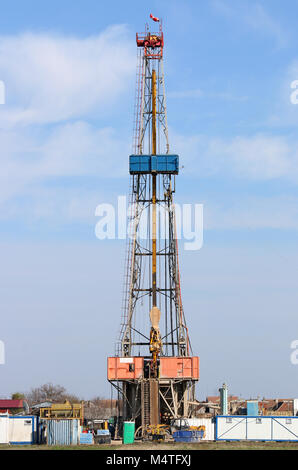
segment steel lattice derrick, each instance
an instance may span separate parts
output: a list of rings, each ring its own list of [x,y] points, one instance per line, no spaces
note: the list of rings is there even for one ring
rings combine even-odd
[[[132,192],[133,210],[129,260],[130,265],[127,286],[127,294],[122,332],[120,337],[121,345],[120,353],[124,356],[129,356],[144,352],[143,346],[149,345],[148,334],[148,322],[143,320],[155,304],[162,310],[163,338],[168,338],[161,350],[161,355],[184,356],[188,353],[188,345],[187,330],[184,323],[178,272],[178,258],[175,225],[175,208],[173,202],[173,194],[175,186],[175,176],[169,175],[149,175],[141,174],[132,176]],[[169,144],[168,135],[162,48],[155,48],[147,46],[138,57],[137,76],[136,111],[134,145],[134,150],[139,155],[160,153],[169,154]],[[164,210],[163,221],[159,217],[159,223],[164,223],[164,233],[167,232],[164,241],[157,237],[158,248],[152,249],[152,211],[156,209],[154,199],[158,207]],[[141,240],[139,234],[140,222],[146,211],[149,223],[147,240]],[[149,274],[153,264],[158,266],[159,280],[153,281]],[[143,41],[157,36],[146,31],[143,36]],[[156,78],[156,97],[153,101],[153,74]],[[144,297],[148,297],[146,309],[139,309],[140,304],[144,305]],[[152,109],[156,104],[156,112]],[[156,115],[156,123],[152,121]],[[144,338],[148,339],[148,343],[144,342]],[[155,130],[157,136],[152,136]]]
[[[115,388],[123,404],[123,420],[134,420],[142,436],[146,435],[148,428],[168,424],[169,419],[193,416],[195,382],[199,379],[199,358],[190,355],[190,346],[182,303],[179,267],[175,206],[173,198],[175,191],[175,176],[179,171],[179,156],[170,154],[168,133],[163,62],[163,34],[161,27],[158,33],[150,33],[147,27],[145,32],[137,36],[137,44],[139,48],[137,70],[133,146],[133,154],[129,158],[130,186],[130,206],[128,211],[129,231],[125,276],[125,287],[120,332],[116,356],[108,358],[108,379]]]

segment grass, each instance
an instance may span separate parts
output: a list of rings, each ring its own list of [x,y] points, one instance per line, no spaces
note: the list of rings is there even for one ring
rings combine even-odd
[[[167,450],[171,451],[176,450],[181,450],[185,451],[190,450],[269,450],[298,450],[298,443],[294,442],[246,442],[213,442],[187,443],[177,443],[171,442],[167,443],[137,442],[131,445],[123,445],[120,443],[108,445],[92,445],[70,446],[61,446],[33,445],[29,446],[5,445],[0,445],[0,450],[80,450],[84,451],[89,450],[106,450],[110,451],[125,450],[129,451],[134,450]]]

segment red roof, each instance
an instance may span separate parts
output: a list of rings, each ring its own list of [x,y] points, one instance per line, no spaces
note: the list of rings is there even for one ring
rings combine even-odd
[[[206,402],[217,403],[221,402],[220,401],[220,396],[209,396],[207,397],[206,398]],[[237,396],[233,396],[229,395],[228,398],[228,402],[233,401],[237,401],[238,399],[238,397]]]
[[[4,399],[0,399],[0,409],[4,409],[19,408],[23,408],[23,400],[18,400]]]

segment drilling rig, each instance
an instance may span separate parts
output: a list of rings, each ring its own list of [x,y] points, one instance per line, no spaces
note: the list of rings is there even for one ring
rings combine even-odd
[[[170,419],[193,416],[195,405],[195,385],[199,378],[199,358],[192,355],[191,346],[182,303],[178,254],[175,208],[173,197],[175,190],[175,179],[179,172],[179,156],[170,152],[168,133],[163,61],[164,38],[161,20],[151,16],[154,21],[159,23],[158,32],[151,32],[146,24],[144,33],[136,33],[137,55],[137,68],[134,129],[133,138],[133,152],[129,159],[130,187],[129,230],[125,277],[124,299],[122,307],[120,331],[115,356],[108,358],[108,380],[115,387],[123,402],[123,421],[136,421],[136,427],[141,430],[140,435],[144,436],[148,427],[168,424]]]

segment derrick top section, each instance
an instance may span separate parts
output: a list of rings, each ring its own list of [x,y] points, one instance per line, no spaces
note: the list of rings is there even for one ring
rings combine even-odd
[[[144,55],[149,59],[161,59],[163,55],[164,38],[161,21],[158,18],[150,16],[154,21],[159,22],[159,32],[149,32],[149,28],[147,23],[145,27],[145,32],[141,33],[136,33],[136,39],[137,47],[140,47],[144,49]]]

